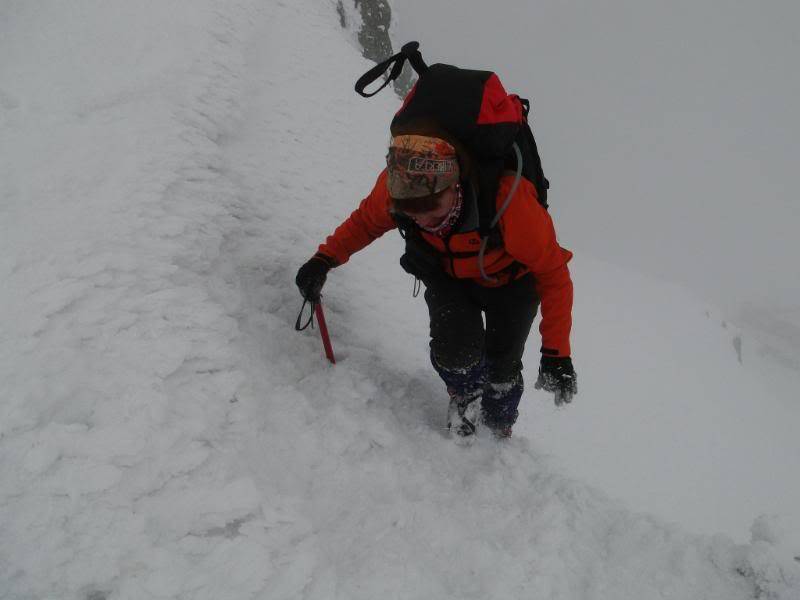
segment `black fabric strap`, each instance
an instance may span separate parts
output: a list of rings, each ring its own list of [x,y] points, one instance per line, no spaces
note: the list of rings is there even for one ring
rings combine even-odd
[[[497,191],[499,187],[499,181],[504,167],[502,159],[485,160],[476,168],[479,188],[477,192],[478,201],[479,223],[478,231],[481,238],[488,237],[492,232],[491,223],[496,213],[496,201]]]
[[[419,295],[421,287],[421,282],[419,278],[415,277],[414,282],[414,284],[412,292],[412,297],[416,298]]]
[[[355,91],[360,95],[367,98],[375,95],[388,85],[399,77],[402,72],[406,60],[409,60],[412,66],[418,74],[422,74],[427,68],[418,49],[420,44],[417,42],[409,42],[402,47],[401,51],[373,67],[358,79],[355,85]],[[366,87],[373,83],[381,77],[388,71],[391,66],[391,70],[384,83],[376,91],[369,93],[365,92]]]
[[[405,59],[401,54],[397,54],[378,64],[363,75],[358,79],[355,85],[355,91],[360,95],[368,98],[377,94],[399,76],[399,72],[402,71],[403,64]],[[366,87],[384,75],[391,65],[393,69],[383,84],[375,92],[367,93],[364,91]]]

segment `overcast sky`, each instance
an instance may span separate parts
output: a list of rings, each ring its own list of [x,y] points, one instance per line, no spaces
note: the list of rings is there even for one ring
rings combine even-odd
[[[710,0],[661,2],[612,0],[601,3],[507,0],[481,1],[393,0],[395,43],[418,39],[426,60],[497,71],[508,89],[534,101],[534,126],[546,173],[552,182],[551,203],[562,245],[688,285],[732,311],[749,302],[765,308],[800,308],[800,200],[794,179],[800,165],[800,3],[793,1],[750,2]]]

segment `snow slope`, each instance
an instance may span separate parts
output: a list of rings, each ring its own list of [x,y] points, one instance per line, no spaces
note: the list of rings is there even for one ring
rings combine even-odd
[[[247,1],[82,2],[7,3],[2,10],[0,101],[0,219],[0,598],[110,599],[187,598],[619,598],[799,598],[799,568],[781,544],[781,527],[768,517],[756,521],[750,544],[690,532],[638,511],[565,474],[577,468],[555,440],[624,432],[646,439],[657,431],[658,409],[674,434],[676,412],[709,419],[720,413],[684,398],[673,410],[674,388],[696,386],[704,372],[674,363],[676,380],[657,392],[650,413],[629,420],[637,396],[627,397],[611,385],[617,354],[606,346],[612,328],[641,350],[632,381],[652,387],[659,361],[675,353],[663,336],[689,327],[701,340],[691,357],[709,357],[716,374],[734,357],[728,334],[696,312],[684,295],[581,256],[575,261],[576,280],[585,290],[576,315],[582,394],[568,411],[553,412],[544,396],[528,394],[517,436],[505,445],[484,438],[467,450],[453,446],[441,429],[445,411],[442,386],[427,365],[425,309],[396,265],[399,236],[388,236],[330,275],[325,302],[340,364],[326,365],[315,333],[292,330],[299,304],[293,280],[295,269],[372,184],[386,147],[385,125],[398,101],[387,95],[365,102],[352,93],[353,78],[368,67],[338,24],[333,2],[309,0],[263,4]],[[608,278],[664,306],[663,319],[648,323],[616,310]],[[782,435],[750,421],[752,437],[793,449]],[[717,377],[707,395],[714,403],[731,390]],[[758,381],[738,371],[730,385],[755,386]],[[665,432],[665,449],[682,444]],[[617,418],[597,414],[605,403]]]

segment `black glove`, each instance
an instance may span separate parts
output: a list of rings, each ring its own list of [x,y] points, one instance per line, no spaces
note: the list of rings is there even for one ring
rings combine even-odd
[[[311,301],[319,301],[321,291],[326,279],[328,271],[335,266],[335,262],[329,257],[320,253],[316,253],[313,257],[300,267],[297,273],[295,281],[304,299]]]
[[[555,406],[561,406],[570,402],[577,393],[577,377],[570,357],[560,357],[542,356],[539,369],[538,378],[535,384],[535,389],[543,389],[548,392],[555,392]]]
[[[424,282],[427,282],[444,275],[441,265],[441,258],[437,251],[417,234],[409,233],[405,239],[405,252],[400,259],[400,265],[407,272]]]

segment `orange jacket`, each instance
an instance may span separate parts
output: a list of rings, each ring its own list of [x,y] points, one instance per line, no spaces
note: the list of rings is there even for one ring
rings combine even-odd
[[[542,352],[551,356],[570,356],[569,338],[572,321],[573,288],[567,264],[573,254],[559,246],[550,214],[538,203],[534,185],[522,179],[507,209],[501,217],[499,225],[504,246],[486,251],[483,264],[487,274],[508,274],[513,263],[518,262],[523,266],[514,274],[518,278],[529,271],[534,275],[541,304],[541,322]],[[385,169],[379,176],[373,189],[354,212],[319,247],[319,252],[334,259],[339,265],[347,262],[351,256],[397,225],[391,214],[391,203],[386,184],[387,174]],[[450,275],[457,278],[470,279],[481,285],[495,285],[481,279],[476,253],[481,241],[477,231],[453,234],[447,239],[447,248],[443,239],[422,231],[422,237],[442,254],[442,267]],[[498,211],[506,199],[514,180],[514,175],[505,175],[501,179],[496,198]]]

